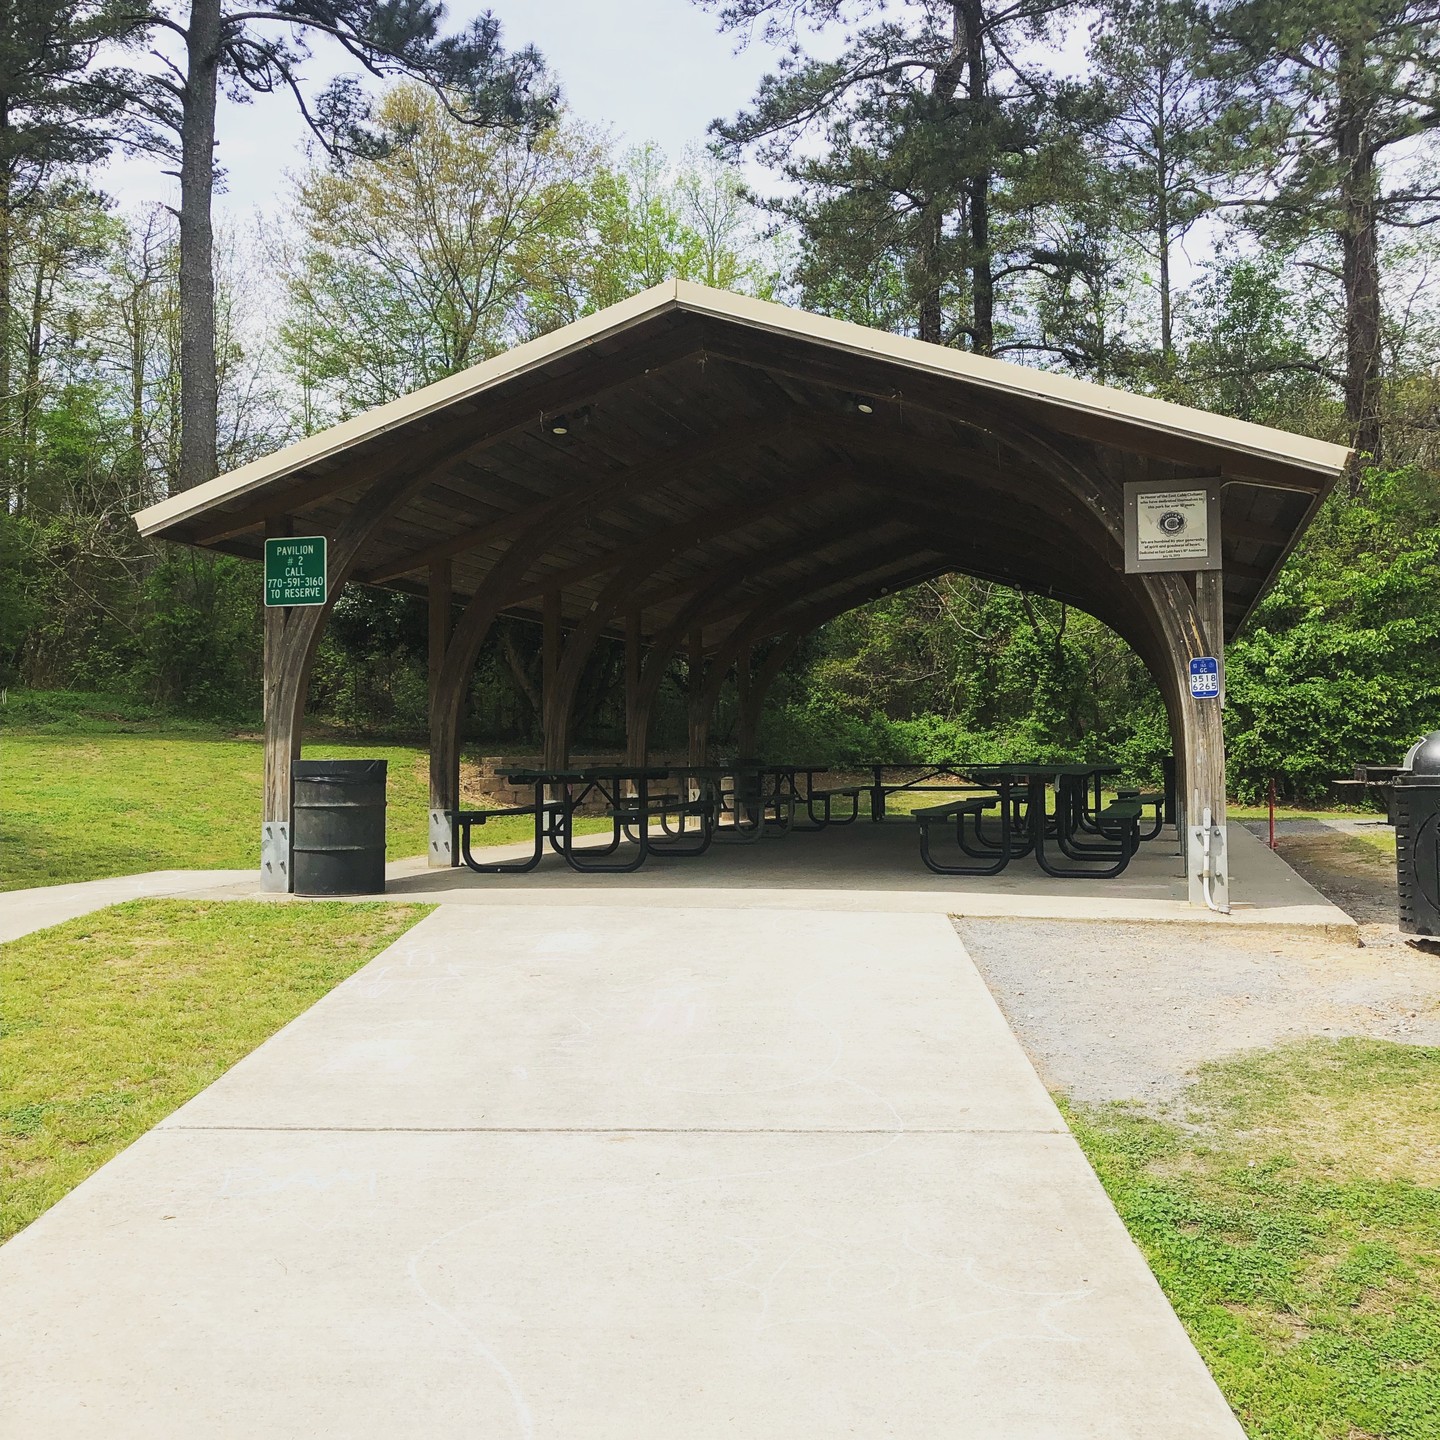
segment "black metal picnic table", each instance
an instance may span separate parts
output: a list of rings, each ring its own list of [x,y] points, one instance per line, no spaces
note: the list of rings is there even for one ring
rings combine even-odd
[[[1106,878],[1122,872],[1138,844],[1138,802],[1104,806],[1103,779],[1119,773],[1122,767],[1092,763],[1012,762],[943,767],[963,783],[952,787],[930,787],[971,791],[964,799],[914,812],[921,829],[921,858],[930,870],[946,875],[994,875],[1011,861],[1033,852],[1040,869],[1057,878]],[[969,859],[958,864],[936,860],[930,845],[930,826],[954,820],[957,845]],[[985,813],[999,807],[999,837],[985,835]],[[1050,839],[1072,865],[1060,864],[1046,852]],[[1056,798],[1054,814],[1050,814],[1046,790],[1053,782]],[[1096,837],[1093,841],[1080,838],[1082,832]],[[972,833],[967,840],[967,821]]]
[[[1055,878],[1110,878],[1124,871],[1138,843],[1138,806],[1135,822],[1117,817],[1108,820],[1103,798],[1103,780],[1123,772],[1122,766],[1087,762],[1030,762],[1015,764],[965,766],[966,777],[996,789],[1004,822],[1020,818],[1015,791],[1024,788],[1024,803],[1019,854],[1033,853],[1041,870]],[[1073,866],[1060,865],[1047,854],[1046,844],[1050,838]],[[1050,815],[1046,795],[1052,782],[1055,790],[1055,812]],[[1077,838],[1084,831],[1099,838],[1099,844]]]
[[[672,774],[695,781],[702,794],[708,793],[713,805],[717,838],[752,843],[767,835],[785,834],[792,828],[796,806],[802,803],[813,788],[814,776],[826,773],[826,767],[739,761],[727,764],[672,767]],[[733,818],[730,825],[722,826],[720,820],[727,814]],[[798,779],[805,776],[805,793],[801,794]]]
[[[537,817],[536,837],[537,853],[542,843],[542,827],[538,818],[543,813],[549,817],[543,835],[571,868],[581,873],[628,873],[639,869],[651,853],[649,823],[651,816],[650,783],[668,778],[670,771],[664,767],[616,766],[524,770],[512,772],[505,778],[514,787],[533,787]],[[575,851],[574,817],[581,803],[597,792],[606,801],[613,831],[610,844]],[[636,843],[635,855],[622,861],[608,862],[627,838]]]
[[[879,823],[886,821],[887,799],[888,795],[905,793],[944,794],[967,792],[976,788],[974,783],[965,778],[965,771],[959,766],[936,763],[877,763],[870,766],[873,781],[868,787],[871,801],[870,814],[872,822]],[[886,784],[885,771],[918,772],[903,779],[898,779]],[[955,783],[936,784],[931,782],[948,777]]]

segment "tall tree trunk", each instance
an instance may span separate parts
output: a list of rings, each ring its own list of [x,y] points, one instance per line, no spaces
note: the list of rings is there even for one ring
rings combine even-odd
[[[1356,455],[1350,481],[1352,492],[1358,490],[1363,467],[1382,462],[1381,399],[1381,302],[1377,202],[1378,177],[1367,125],[1369,103],[1363,93],[1363,57],[1358,52],[1342,56],[1338,68],[1340,95],[1337,147],[1342,165],[1340,234],[1345,311],[1346,368],[1345,377],[1346,418]]]
[[[921,231],[919,319],[918,335],[921,340],[937,344],[944,344],[940,245],[942,234],[943,217],[940,204],[933,200],[921,215]]]
[[[942,244],[946,196],[932,193],[919,218],[919,242],[915,265],[919,338],[930,343],[943,344],[944,340]],[[963,70],[966,26],[962,8],[963,0],[953,0],[950,54],[946,62],[935,71],[929,98],[937,116],[952,120],[954,98]]]
[[[12,211],[13,195],[13,178],[8,164],[0,164],[0,489],[6,509],[13,507],[15,498],[13,446],[11,430],[12,340],[13,313],[11,296],[12,285],[14,230]],[[0,130],[9,129],[8,105],[0,104]]]
[[[979,355],[993,354],[995,293],[990,245],[990,204],[993,176],[987,162],[967,183],[973,314],[973,348]],[[991,120],[987,69],[984,44],[985,17],[983,0],[961,0],[956,15],[962,26],[971,128],[982,132],[989,129]]]
[[[221,34],[221,0],[192,0],[187,37],[188,64],[181,129],[179,249],[181,437],[176,487],[185,490],[212,478],[216,469],[218,392],[215,335],[215,298],[212,217],[217,89]]]
[[[974,252],[971,266],[974,314],[973,321],[973,348],[977,354],[991,355],[994,348],[994,313],[995,295],[990,253],[989,208],[991,178],[988,173],[974,178],[970,187],[970,206],[971,242]]]
[[[137,499],[142,498],[144,487],[145,390],[145,304],[148,280],[143,279],[135,284],[131,294],[130,377],[130,421],[134,494]]]
[[[27,507],[34,467],[34,444],[35,414],[38,404],[40,385],[40,368],[47,280],[44,257],[36,255],[34,286],[30,298],[30,311],[25,340],[25,368],[23,388],[21,392],[16,457],[17,463],[14,475],[17,492],[17,511],[23,511]],[[57,269],[64,262],[56,260]]]
[[[1156,165],[1156,230],[1160,313],[1162,370],[1168,378],[1173,372],[1174,360],[1170,251],[1170,225],[1168,159],[1163,120],[1165,94],[1162,81],[1156,113],[1163,118],[1157,128]]]

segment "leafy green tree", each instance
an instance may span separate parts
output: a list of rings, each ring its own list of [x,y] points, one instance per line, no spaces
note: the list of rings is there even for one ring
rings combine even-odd
[[[1382,250],[1386,233],[1440,221],[1440,192],[1428,167],[1406,162],[1440,126],[1440,6],[1426,0],[1221,0],[1214,16],[1225,59],[1246,77],[1248,91],[1231,114],[1237,157],[1256,229],[1269,245],[1300,246],[1323,236],[1322,253],[1312,262],[1329,266],[1342,292],[1345,415],[1363,466],[1383,460],[1383,301]]]
[[[1103,100],[1097,133],[1104,170],[1094,187],[1101,202],[1113,205],[1119,229],[1138,243],[1153,270],[1147,278],[1158,305],[1160,371],[1163,378],[1173,373],[1176,357],[1173,253],[1200,219],[1214,208],[1213,185],[1218,179],[1217,124],[1233,97],[1236,82],[1208,70],[1209,31],[1194,0],[1108,0],[1092,30],[1090,53],[1091,77]]]
[[[544,266],[530,277],[531,302],[539,330],[554,328],[669,279],[678,278],[735,291],[769,296],[777,286],[779,268],[774,247],[759,235],[755,213],[733,168],[707,154],[689,154],[673,166],[659,147],[651,144],[605,160],[590,176],[576,227],[567,233],[556,233],[542,251]]]
[[[1196,337],[1181,356],[1180,383],[1189,402],[1240,419],[1340,439],[1345,425],[1334,400],[1341,379],[1323,356],[1328,311],[1323,296],[1317,297],[1301,272],[1284,264],[1282,256],[1249,254],[1226,248],[1205,266],[1189,297],[1187,327]]]
[[[8,429],[0,440],[4,446],[9,474],[10,507],[19,514],[31,507],[35,484],[43,484],[41,418],[47,391],[62,375],[68,382],[83,368],[85,299],[74,283],[76,275],[91,272],[120,229],[108,216],[103,198],[75,179],[65,175],[40,188],[11,226],[10,284],[12,288],[6,366],[9,378]]]
[[[8,502],[16,484],[14,393],[14,356],[20,340],[13,301],[16,248],[41,225],[62,169],[96,161],[106,153],[130,77],[118,67],[99,64],[106,42],[117,32],[117,0],[9,0],[0,10],[0,473],[0,485]]]
[[[484,129],[456,117],[433,94],[415,84],[390,89],[376,108],[374,125],[383,142],[373,154],[313,168],[298,181],[294,210],[303,234],[289,261],[290,307],[280,334],[287,358],[301,385],[312,420],[341,417],[402,394],[496,353],[537,327],[531,317],[555,271],[551,250],[566,238],[583,237],[590,180],[602,162],[599,144],[580,127],[561,123],[531,138]]]
[[[401,85],[384,96],[374,117],[387,142],[376,155],[314,168],[299,180],[295,209],[303,234],[284,251],[290,302],[281,333],[287,361],[299,384],[306,427],[397,396],[673,276],[764,292],[772,278],[733,173],[709,157],[673,168],[655,146],[632,152],[615,163],[600,139],[566,117],[529,139],[486,131],[456,119],[422,87]]]
[[[1274,777],[1285,795],[1306,798],[1324,795],[1332,778],[1347,775],[1356,762],[1397,763],[1412,740],[1440,725],[1440,496],[1431,477],[1414,471],[1372,472],[1365,497],[1334,496],[1227,659],[1227,745],[1233,788],[1244,798],[1258,798]]]

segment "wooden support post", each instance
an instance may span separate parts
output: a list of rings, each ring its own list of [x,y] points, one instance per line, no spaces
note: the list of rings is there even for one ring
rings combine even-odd
[[[444,658],[450,636],[452,601],[451,561],[442,558],[429,566],[428,617],[428,691],[432,746],[439,744],[453,753],[431,756],[431,768],[453,776],[454,800],[458,803],[459,755],[457,733],[447,733],[435,724]],[[458,865],[456,827],[446,814],[451,804],[435,806],[429,810],[429,844],[426,861],[430,867],[443,868]]]
[[[1195,578],[1197,611],[1209,648],[1208,652],[1219,664],[1220,704],[1224,704],[1225,694],[1223,572],[1219,570],[1197,572]]]
[[[688,693],[688,762],[697,766],[706,764],[706,754],[708,747],[709,707],[705,705],[704,652],[702,632],[698,628],[690,632],[687,649],[688,659],[687,689]]]
[[[430,691],[433,696],[449,640],[452,602],[451,562],[446,558],[431,564],[428,574],[428,668]]]
[[[637,712],[642,664],[642,611],[633,608],[625,617],[625,710],[627,751],[636,730]]]
[[[1183,794],[1185,798],[1185,823],[1188,887],[1190,903],[1230,911],[1226,833],[1226,767],[1223,728],[1224,681],[1223,572],[1216,570],[1195,573],[1195,612],[1202,649],[1196,653],[1213,657],[1219,665],[1219,698],[1196,698],[1188,692],[1190,656],[1177,656],[1187,690],[1183,700],[1186,710]]]
[[[261,843],[261,890],[287,894],[291,888],[290,826],[291,812],[291,760],[299,754],[299,737],[286,722],[285,710],[278,702],[278,688],[289,607],[264,607],[263,628],[264,786]],[[265,538],[284,538],[292,534],[289,516],[271,516],[264,521]]]
[[[754,759],[755,737],[750,712],[752,648],[748,643],[742,645],[737,652],[735,663],[737,702],[737,744],[740,759]]]
[[[563,597],[559,588],[551,588],[544,593],[542,601],[542,741],[545,766],[552,769],[563,768],[568,759],[568,715],[558,703],[557,686],[562,657],[561,624]]]
[[[542,601],[542,699],[547,698],[553,689],[560,662],[562,595],[558,589],[551,589],[544,593]]]

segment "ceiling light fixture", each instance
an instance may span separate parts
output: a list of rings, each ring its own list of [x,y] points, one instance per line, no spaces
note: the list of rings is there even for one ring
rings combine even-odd
[[[853,394],[846,397],[844,408],[859,414],[869,416],[875,413],[876,402],[870,397],[858,394]]]
[[[572,411],[542,417],[542,431],[547,435],[559,438],[566,437],[588,425],[591,415],[591,407],[585,406]]]

